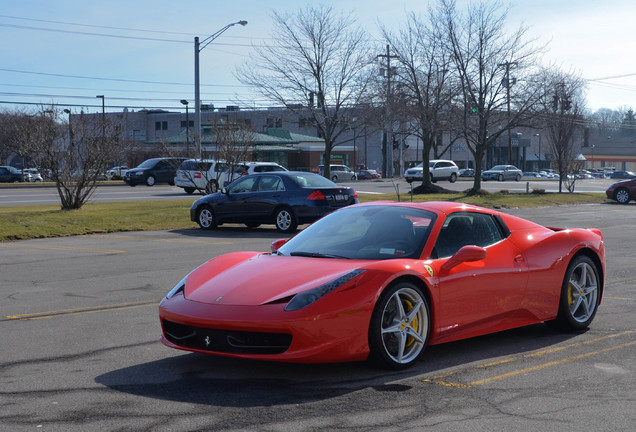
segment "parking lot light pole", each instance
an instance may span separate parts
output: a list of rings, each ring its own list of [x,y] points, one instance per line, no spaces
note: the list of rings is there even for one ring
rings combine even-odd
[[[200,42],[198,37],[194,37],[194,52],[195,86],[195,136],[196,158],[198,159],[202,158],[201,138],[201,114],[200,107],[201,103],[200,96],[199,61],[199,53],[213,41],[228,29],[234,25],[239,24],[243,26],[247,25],[247,21],[242,20],[227,25]]]
[[[105,137],[105,96],[103,95],[97,95],[96,98],[101,98],[102,102],[102,137]]]
[[[189,103],[187,100],[183,99],[179,102],[184,105],[185,105],[186,109],[186,153],[188,157],[190,157],[189,140],[189,111],[188,107]]]

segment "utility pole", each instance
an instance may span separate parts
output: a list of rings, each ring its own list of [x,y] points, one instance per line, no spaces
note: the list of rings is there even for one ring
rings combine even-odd
[[[500,67],[505,67],[505,78],[504,78],[507,94],[507,114],[508,126],[507,130],[508,138],[508,164],[512,166],[512,138],[510,124],[511,115],[510,98],[510,88],[513,83],[510,78],[510,66],[516,66],[518,62],[507,62],[497,65]],[[516,79],[513,80],[516,82]]]
[[[386,121],[388,122],[388,128],[386,132],[385,164],[385,176],[390,178],[393,177],[393,146],[391,113],[390,106],[392,101],[391,82],[391,66],[390,62],[391,58],[397,58],[397,56],[390,55],[390,48],[388,44],[386,46],[386,54],[379,55],[376,57],[386,59],[386,76],[387,78],[385,110]]]

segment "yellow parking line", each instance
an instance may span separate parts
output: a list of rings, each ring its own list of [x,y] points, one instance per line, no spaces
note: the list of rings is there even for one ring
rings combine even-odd
[[[108,305],[104,305],[92,307],[78,308],[58,310],[5,316],[6,319],[13,320],[31,320],[44,319],[62,316],[68,316],[92,313],[127,309],[151,306],[157,306],[160,300],[150,300],[152,301],[135,302],[123,303]]]
[[[634,331],[629,330],[580,342],[573,343],[553,348],[538,351],[531,353],[474,366],[470,368],[457,370],[431,378],[423,379],[423,382],[428,382],[447,387],[466,388],[485,384],[494,381],[542,369],[547,367],[554,366],[595,355],[636,344],[636,341],[622,344],[599,350],[577,355],[531,367],[517,370],[476,381],[466,384],[448,381],[445,379],[460,372],[464,372],[471,369],[481,369],[511,363],[520,359],[538,357],[572,348],[586,345],[634,333]]]
[[[614,346],[603,349],[582,354],[550,362],[527,368],[514,371],[484,379],[471,382],[468,386],[476,386],[486,384],[498,380],[543,369],[549,367],[558,365],[584,358],[608,352],[636,344],[636,341]]]
[[[95,234],[91,236],[94,237],[112,238],[123,239],[161,242],[184,243],[207,244],[210,245],[230,245],[235,243],[232,241],[211,241],[204,238],[188,238],[190,239],[182,238],[171,239],[161,238],[151,238],[140,236],[108,234]]]
[[[108,254],[116,254],[125,253],[128,251],[120,250],[101,249],[93,248],[67,247],[61,246],[48,246],[36,245],[20,243],[10,243],[0,242],[0,247],[11,247],[30,248],[35,249],[54,250],[69,251],[84,252],[88,252]]]
[[[618,297],[604,296],[603,299],[621,300],[632,301],[636,301],[636,298],[630,298]]]

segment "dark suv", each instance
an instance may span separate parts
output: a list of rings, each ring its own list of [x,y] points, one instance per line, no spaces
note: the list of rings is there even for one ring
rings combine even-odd
[[[167,183],[174,186],[174,180],[177,169],[185,158],[165,158],[158,158],[148,159],[135,168],[126,171],[124,178],[125,183],[131,186],[135,186],[139,184],[145,184],[150,187],[158,183]]]

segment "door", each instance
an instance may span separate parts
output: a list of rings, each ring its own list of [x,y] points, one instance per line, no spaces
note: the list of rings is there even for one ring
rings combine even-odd
[[[250,214],[251,210],[249,205],[249,201],[255,193],[254,189],[257,177],[248,176],[238,180],[228,187],[223,201],[217,203],[214,210],[220,222],[243,222],[250,221],[251,216]]]
[[[506,231],[498,220],[489,214],[472,212],[457,212],[448,216],[439,235],[434,249],[440,259],[445,261],[464,245],[474,245],[486,248],[486,256],[483,260],[462,263],[445,273],[440,273],[439,278],[440,307],[439,312],[440,323],[439,327],[450,338],[459,333],[469,334],[479,334],[498,325],[501,321],[524,317],[519,315],[526,296],[528,274],[525,260],[521,251],[506,238]]]

